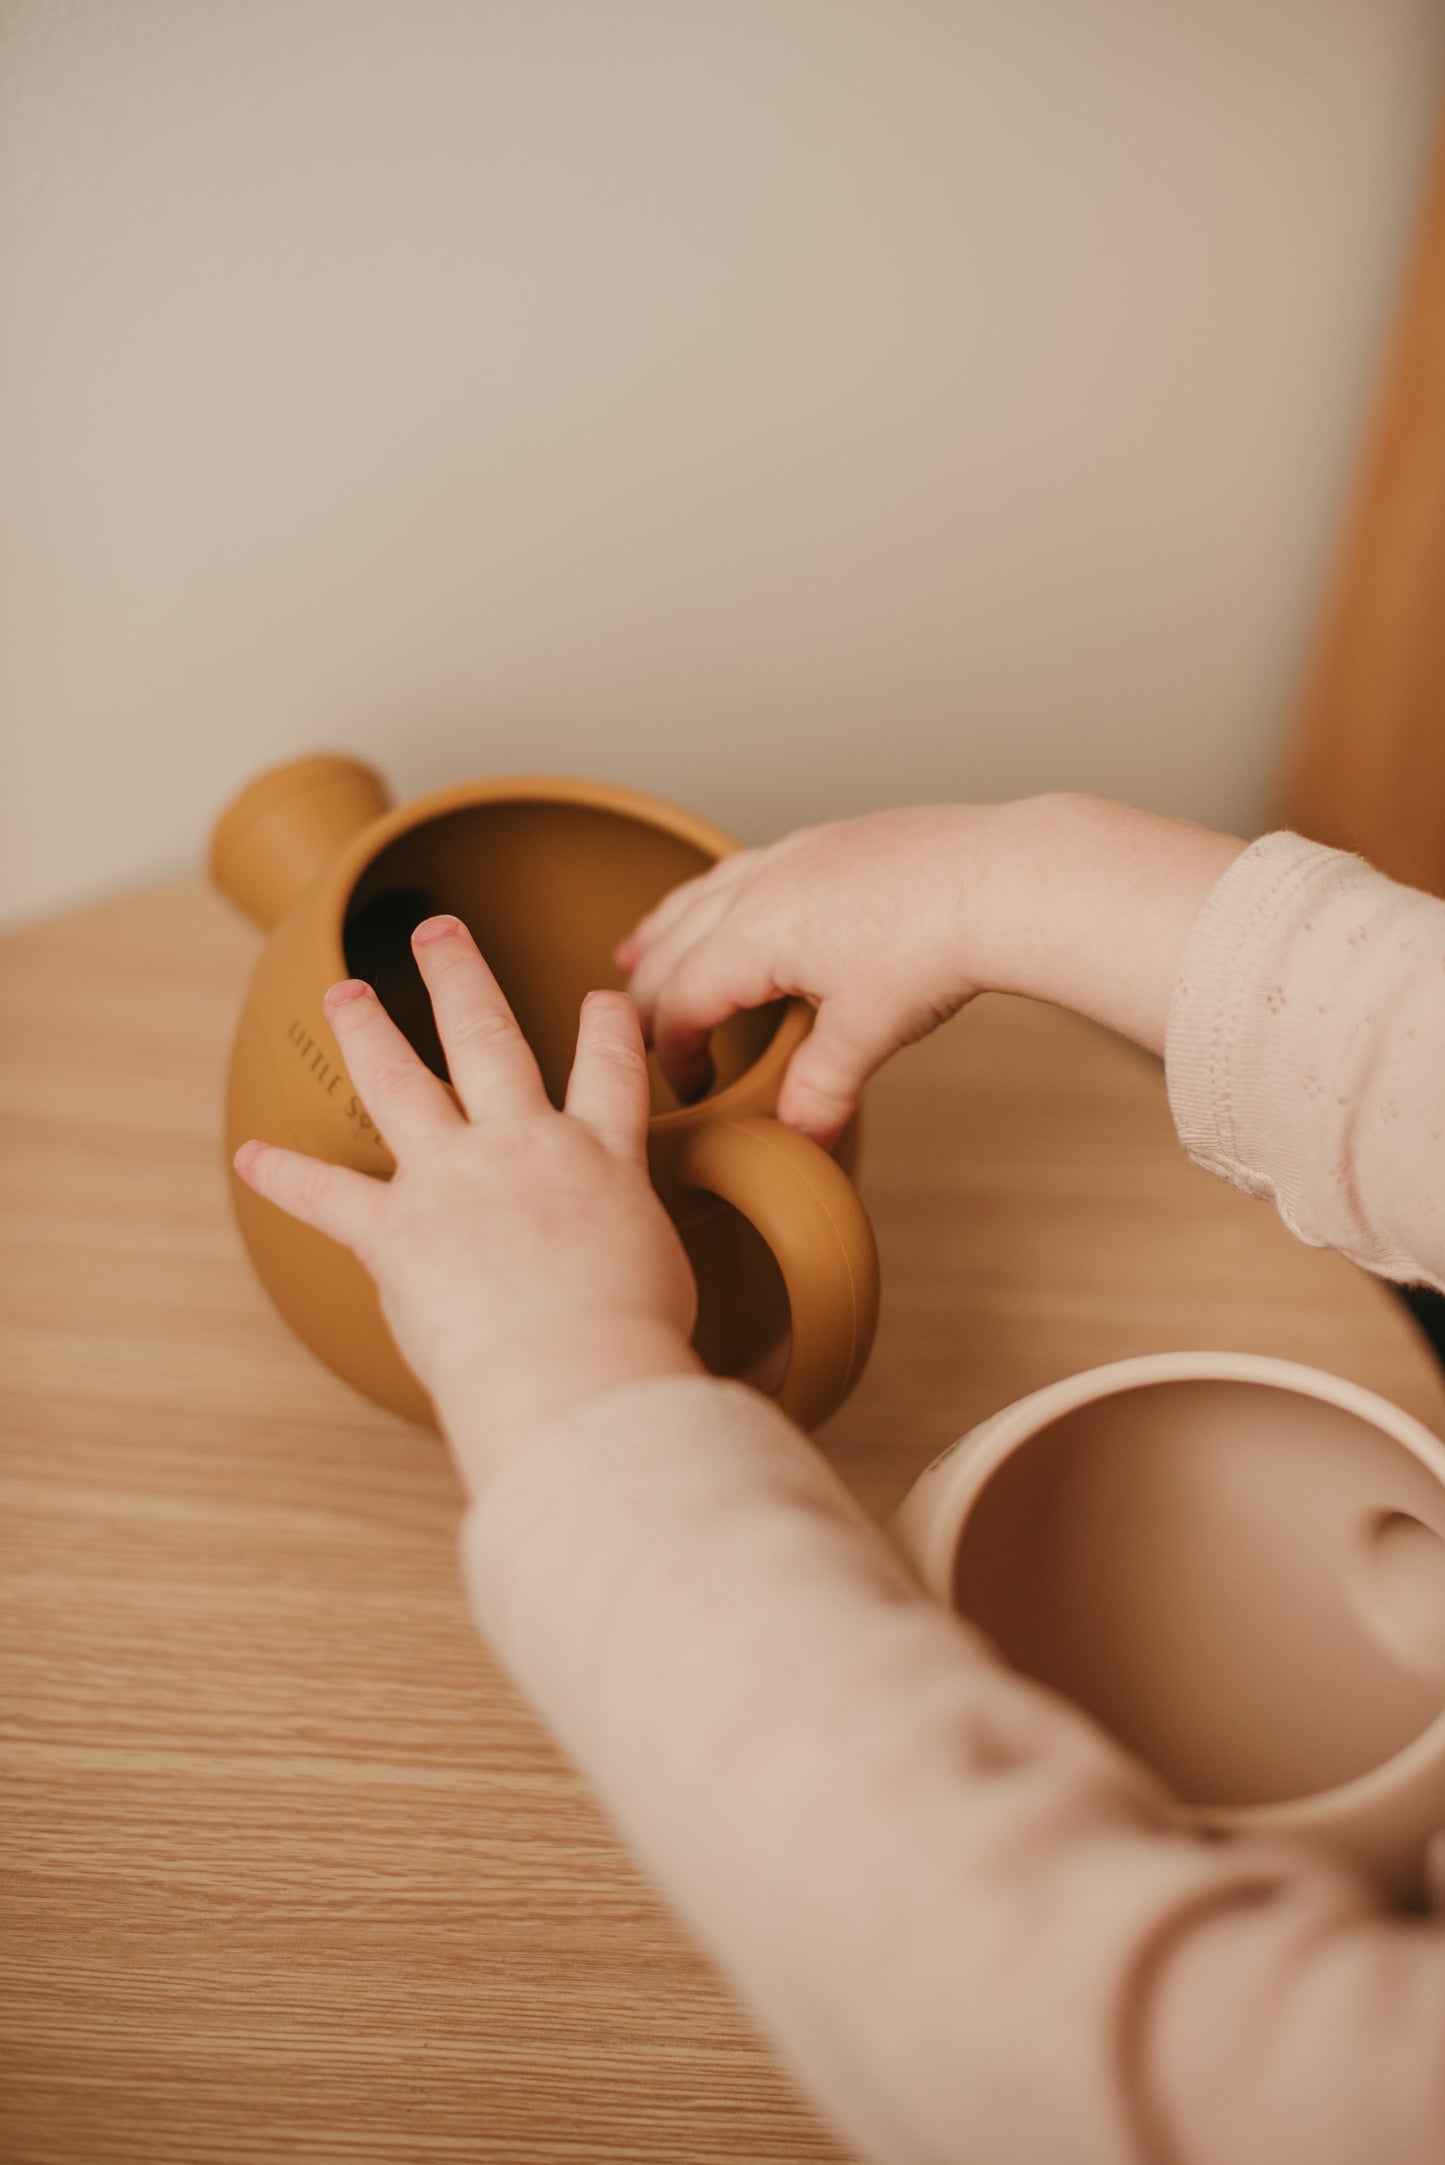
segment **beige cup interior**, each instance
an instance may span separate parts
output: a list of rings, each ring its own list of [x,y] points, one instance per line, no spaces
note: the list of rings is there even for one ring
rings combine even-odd
[[[1025,1441],[988,1481],[964,1523],[955,1560],[954,1604],[991,1636],[1012,1664],[1081,1704],[1193,1804],[1242,1807],[1294,1799],[1345,1784],[1398,1754],[1445,1710],[1445,1491],[1419,1459],[1362,1417],[1290,1389],[1240,1381],[1198,1380],[1143,1385],[1070,1411]]]
[[[625,983],[610,956],[616,943],[673,886],[708,869],[713,860],[693,845],[643,820],[585,805],[529,799],[462,807],[411,828],[382,850],[361,875],[347,901],[342,934],[348,972],[371,982],[420,1055],[443,1077],[447,1068],[408,939],[416,923],[429,914],[450,911],[466,923],[495,973],[536,1055],[553,1103],[561,1104],[575,1046],[579,1008],[586,991]],[[715,1093],[759,1059],[778,1027],[782,1002],[735,1017],[714,1035]],[[677,1101],[653,1060],[651,1064],[653,1113],[675,1109]]]

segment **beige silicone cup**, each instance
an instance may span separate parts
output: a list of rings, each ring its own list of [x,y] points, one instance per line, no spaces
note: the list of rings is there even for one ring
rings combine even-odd
[[[1064,1693],[1158,1771],[1203,1824],[1218,1830],[1314,1838],[1342,1850],[1401,1903],[1422,1898],[1430,1841],[1445,1824],[1445,1444],[1382,1397],[1303,1365],[1257,1356],[1185,1351],[1125,1361],[1074,1376],[1015,1403],[964,1436],[922,1473],[889,1526],[925,1587],[979,1626],[1016,1668]]]

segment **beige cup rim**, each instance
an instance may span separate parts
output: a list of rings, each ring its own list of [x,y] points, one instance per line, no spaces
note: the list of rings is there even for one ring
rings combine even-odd
[[[1214,1350],[1148,1354],[1105,1364],[1047,1385],[966,1431],[921,1473],[896,1513],[900,1516],[923,1483],[934,1481],[940,1490],[929,1516],[930,1532],[941,1524],[948,1527],[948,1584],[964,1525],[988,1481],[1018,1447],[1066,1414],[1102,1398],[1161,1383],[1224,1381],[1254,1383],[1318,1399],[1359,1416],[1411,1453],[1445,1490],[1445,1443],[1422,1422],[1378,1394],[1331,1373],[1278,1357]],[[1409,1787],[1416,1774],[1433,1766],[1445,1752],[1445,1708],[1399,1751],[1344,1783],[1263,1804],[1189,1806],[1212,1825],[1260,1831],[1319,1831]]]
[[[363,870],[392,842],[416,827],[449,814],[485,804],[537,802],[582,805],[657,828],[720,860],[741,848],[732,836],[699,816],[663,800],[613,784],[576,777],[528,774],[487,778],[445,786],[392,809],[354,835],[322,877],[319,921],[330,983],[346,975],[342,928],[347,901]],[[695,1104],[650,1116],[651,1132],[679,1133],[731,1114],[748,1112],[759,1090],[780,1075],[811,1026],[812,1014],[807,1002],[790,998],[773,1036],[755,1061],[728,1085]]]

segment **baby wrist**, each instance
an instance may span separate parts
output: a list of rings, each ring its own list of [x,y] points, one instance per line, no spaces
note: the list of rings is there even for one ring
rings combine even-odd
[[[468,1490],[474,1500],[505,1462],[525,1449],[532,1437],[567,1412],[620,1385],[662,1376],[702,1374],[702,1365],[681,1333],[669,1324],[638,1311],[618,1310],[572,1320],[563,1333],[551,1328],[535,1342],[512,1337],[504,1347],[492,1345],[459,1358],[433,1392],[436,1411]]]

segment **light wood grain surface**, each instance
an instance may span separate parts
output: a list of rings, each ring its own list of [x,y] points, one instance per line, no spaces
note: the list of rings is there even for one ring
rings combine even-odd
[[[843,2157],[620,1849],[603,1818],[468,1628],[454,1566],[459,1494],[440,1444],[358,1399],[293,1341],[252,1280],[229,1221],[217,1135],[223,1061],[256,936],[202,887],[185,884],[88,909],[3,941],[3,1451],[0,1455],[0,2155],[8,2165],[234,2165],[241,2160],[637,2160],[672,2165]],[[882,1514],[941,1445],[981,1416],[1049,1379],[1107,1359],[1167,1346],[1240,1346],[1309,1360],[1356,1378],[1441,1426],[1445,1397],[1425,1345],[1391,1296],[1338,1259],[1294,1244],[1269,1213],[1188,1166],[1174,1141],[1157,1064],[1066,1016],[1020,1003],[986,1000],[894,1064],[872,1089],[862,1183],[879,1231],[886,1288],[870,1374],[819,1441],[869,1508]]]

